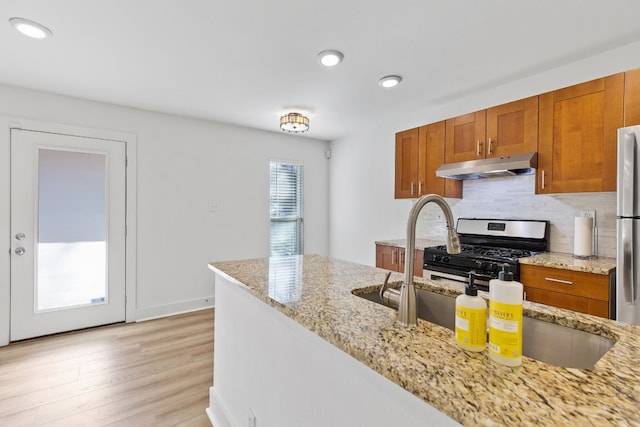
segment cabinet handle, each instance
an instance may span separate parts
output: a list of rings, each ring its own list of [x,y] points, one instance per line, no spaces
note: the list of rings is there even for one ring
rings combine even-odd
[[[413,181],[412,180],[410,189],[410,193],[413,197],[414,193],[414,188],[415,186]]]
[[[491,155],[492,153],[492,148],[493,140],[494,139],[490,138],[488,140],[488,145],[487,150],[488,148],[488,154]]]
[[[404,265],[405,261],[405,254],[404,252],[400,252],[400,265]]]
[[[544,189],[545,187],[545,172],[544,168],[541,172],[541,189]]]
[[[477,140],[477,157],[480,157],[481,155],[481,146],[482,144],[480,140]]]
[[[391,255],[391,264],[393,265],[397,264],[397,250],[392,250]]]
[[[418,195],[422,195],[422,183],[420,180],[418,183]]]
[[[571,285],[574,283],[571,281],[547,277],[545,277],[545,280],[549,281],[554,282]]]

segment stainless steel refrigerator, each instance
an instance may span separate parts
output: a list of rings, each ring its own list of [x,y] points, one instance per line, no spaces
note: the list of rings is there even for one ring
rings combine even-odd
[[[617,242],[616,301],[616,314],[618,322],[640,325],[640,302],[639,297],[640,277],[640,126],[625,127],[618,130],[617,174]]]

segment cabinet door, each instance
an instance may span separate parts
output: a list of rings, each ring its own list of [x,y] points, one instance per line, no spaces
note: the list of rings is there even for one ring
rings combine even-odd
[[[447,163],[451,163],[484,158],[484,151],[486,123],[486,110],[460,116],[446,120],[446,154],[445,159]]]
[[[536,152],[538,148],[538,97],[536,96],[487,109],[486,150],[486,157],[498,157],[516,154]]]
[[[604,275],[554,268],[520,264],[520,280],[525,288],[527,300],[604,317],[609,317],[609,309],[610,291],[612,280],[608,275]]]
[[[417,197],[418,187],[418,170],[419,148],[419,132],[417,128],[396,133],[395,158],[395,198],[408,198]]]
[[[640,69],[635,69],[625,73],[625,93],[624,97],[625,101],[625,113],[624,126],[640,125]]]
[[[540,95],[539,115],[539,151],[537,185],[537,193],[603,192],[616,190],[616,153],[617,129],[623,125],[623,107],[624,73],[614,75]]]
[[[414,276],[421,277],[423,276],[423,269],[424,251],[422,250],[415,250],[414,253]]]
[[[390,270],[395,271],[399,271],[399,263],[400,259],[399,252],[400,248],[392,246],[382,245],[376,244],[376,267]]]
[[[524,286],[524,292],[527,301],[535,302],[582,313],[594,315],[605,318],[609,318],[609,305],[606,301],[590,299],[557,292],[550,291],[533,287]]]
[[[419,155],[420,159],[419,164],[419,176],[422,181],[419,185],[419,195],[430,194],[436,194],[447,197],[451,197],[462,198],[462,181],[449,179],[440,178],[436,176],[436,171],[441,165],[445,163],[445,148],[446,144],[445,121],[423,126],[419,128],[419,137],[420,143]]]

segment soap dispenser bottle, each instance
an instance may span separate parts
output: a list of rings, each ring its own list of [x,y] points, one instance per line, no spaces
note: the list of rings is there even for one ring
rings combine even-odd
[[[489,355],[491,359],[501,364],[509,366],[520,366],[522,359],[522,323],[523,285],[519,282],[513,280],[513,275],[508,264],[504,264],[497,279],[492,279],[489,284],[490,293],[489,314]]]
[[[465,288],[465,293],[460,295],[456,298],[455,311],[455,338],[458,345],[465,350],[476,352],[480,352],[485,349],[487,332],[486,328],[487,308],[486,302],[482,297],[478,296],[478,291],[474,283],[474,278],[475,272],[469,273],[469,281]]]

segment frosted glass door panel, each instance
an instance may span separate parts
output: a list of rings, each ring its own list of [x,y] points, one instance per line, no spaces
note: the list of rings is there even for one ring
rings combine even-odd
[[[107,302],[107,268],[106,155],[100,154],[40,148],[38,152],[37,263],[35,286],[36,311],[59,309]]]

